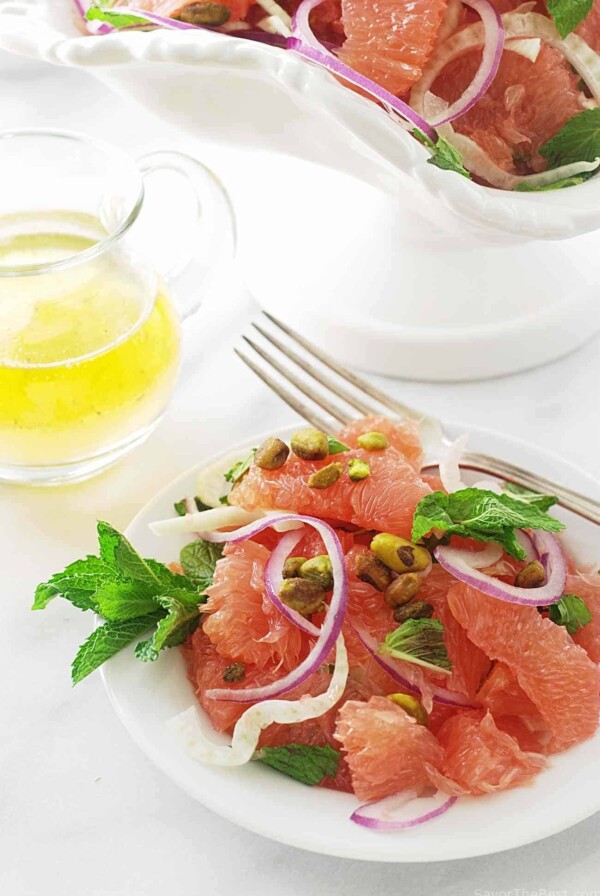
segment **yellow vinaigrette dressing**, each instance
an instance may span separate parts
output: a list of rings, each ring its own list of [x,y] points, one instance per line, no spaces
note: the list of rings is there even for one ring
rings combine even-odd
[[[155,277],[142,269],[122,248],[112,247],[92,257],[30,275],[0,278],[0,463],[37,465],[60,464],[108,451],[151,426],[163,411],[178,375],[180,344],[179,322],[168,296]],[[107,236],[98,220],[88,215],[65,212],[0,217],[0,268],[61,262],[90,249]]]

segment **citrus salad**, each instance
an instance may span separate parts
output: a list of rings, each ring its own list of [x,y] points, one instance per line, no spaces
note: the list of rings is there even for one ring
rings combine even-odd
[[[300,429],[288,444],[273,436],[224,472],[222,466],[200,474],[197,496],[178,501],[172,517],[151,524],[156,535],[187,533],[190,539],[170,566],[141,558],[126,539],[106,523],[98,524],[100,554],[77,561],[37,588],[34,609],[43,609],[56,594],[105,618],[79,650],[71,670],[76,683],[118,651],[152,631],[134,650],[139,660],[154,661],[164,648],[180,646],[197,700],[215,731],[232,736],[226,744],[207,734],[195,705],[168,723],[189,752],[202,762],[228,767],[258,760],[301,782],[354,793],[360,803],[351,820],[374,830],[401,830],[435,818],[461,799],[530,784],[555,755],[593,736],[599,725],[600,701],[600,574],[577,568],[562,543],[564,524],[548,512],[556,499],[492,481],[465,487],[458,464],[460,445],[453,448],[440,466],[440,478],[423,472],[419,432],[415,423],[376,417],[357,420],[334,437],[314,429]]]
[[[401,126],[407,128],[430,152],[429,162],[481,183],[503,189],[529,192],[577,185],[596,174],[600,161],[600,0],[377,0],[219,0],[94,0],[74,0],[87,27],[96,33],[151,27],[178,29],[210,28],[242,38],[270,43],[296,53],[335,74],[343,83],[377,101]]]

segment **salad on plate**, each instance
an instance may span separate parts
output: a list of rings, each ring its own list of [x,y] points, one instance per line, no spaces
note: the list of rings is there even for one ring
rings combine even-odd
[[[83,27],[95,34],[154,28],[177,30],[206,29],[269,44],[297,54],[332,73],[346,86],[377,102],[401,126],[422,143],[431,163],[487,186],[524,192],[546,191],[580,184],[597,174],[600,163],[600,0],[378,0],[221,0],[72,0]]]
[[[133,642],[139,661],[154,662],[167,647],[180,649],[198,702],[167,723],[181,747],[200,762],[228,767],[259,761],[303,784],[355,793],[357,802],[351,821],[375,831],[400,831],[435,819],[459,801],[532,784],[557,755],[594,736],[600,717],[600,574],[576,565],[563,543],[565,525],[551,513],[555,499],[491,480],[468,486],[461,481],[459,442],[440,465],[439,477],[424,472],[417,424],[374,417],[355,421],[334,436],[312,429],[300,429],[288,443],[271,436],[243,459],[202,472],[195,496],[182,496],[169,518],[151,524],[155,535],[179,533],[190,539],[169,565],[141,557],[126,538],[105,522],[98,525],[99,553],[77,561],[36,588],[34,609],[43,609],[57,595],[102,618],[73,661],[72,676],[75,684]]]

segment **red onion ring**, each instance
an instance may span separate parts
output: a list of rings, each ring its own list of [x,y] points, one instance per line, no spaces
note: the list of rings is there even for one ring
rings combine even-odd
[[[532,607],[545,606],[559,601],[564,591],[567,573],[566,561],[558,540],[552,533],[535,530],[531,536],[533,545],[547,573],[546,585],[533,589],[522,588],[505,583],[476,569],[468,561],[467,553],[448,546],[439,546],[434,552],[437,560],[443,568],[457,579],[494,598],[519,605]]]
[[[283,581],[282,570],[283,564],[303,536],[303,531],[294,530],[284,535],[272,552],[265,568],[264,581],[267,595],[271,602],[281,613],[289,621],[307,634],[318,637],[320,629],[296,611],[287,606],[280,598],[278,592]]]
[[[421,697],[422,693],[419,687],[411,682],[399,671],[397,663],[393,659],[381,656],[378,652],[378,643],[371,635],[362,628],[349,623],[363,645],[372,657],[400,686]],[[430,685],[433,701],[445,705],[463,708],[477,708],[479,704],[469,701],[463,694],[431,684]]]
[[[482,569],[492,566],[500,560],[504,552],[502,546],[494,542],[490,542],[482,551],[472,551],[460,549],[453,549],[457,555],[467,562],[472,569]]]
[[[351,821],[366,828],[379,831],[398,831],[414,827],[440,816],[450,809],[458,799],[455,795],[450,797],[438,791],[435,795],[444,797],[443,803],[426,812],[409,819],[394,821],[384,816],[400,808],[416,796],[415,791],[404,791],[399,794],[395,794],[375,802],[362,805],[351,815]]]
[[[472,81],[460,97],[445,110],[442,114],[435,117],[430,123],[436,127],[452,121],[463,115],[473,107],[488,90],[497,73],[504,49],[505,31],[501,16],[497,9],[487,0],[461,0],[464,4],[475,10],[481,19],[484,30],[484,40],[482,58],[480,65]]]
[[[301,55],[363,90],[381,102],[388,111],[392,109],[406,121],[421,131],[434,142],[437,140],[437,134],[430,124],[411,107],[387,90],[340,61],[319,42],[312,31],[309,22],[310,12],[324,0],[303,0],[292,20],[292,37],[288,39],[287,47],[296,51]],[[487,2],[487,0],[474,0],[474,2]]]
[[[266,686],[235,690],[220,688],[206,690],[206,696],[212,699],[233,702],[245,703],[274,698],[291,690],[301,684],[320,667],[326,659],[340,634],[346,613],[348,592],[346,571],[343,552],[335,531],[326,523],[313,517],[291,514],[282,514],[253,522],[233,532],[227,533],[219,532],[199,533],[202,539],[215,543],[237,543],[254,536],[273,525],[289,522],[300,522],[313,527],[320,534],[332,564],[334,584],[329,608],[317,638],[308,655],[297,668],[282,678]]]

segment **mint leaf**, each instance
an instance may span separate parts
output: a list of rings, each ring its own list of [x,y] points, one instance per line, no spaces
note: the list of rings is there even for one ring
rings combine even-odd
[[[329,455],[335,455],[344,452],[349,451],[351,448],[333,437],[329,436],[328,439],[328,447]]]
[[[579,597],[573,594],[566,594],[556,603],[549,606],[549,616],[550,620],[558,625],[566,627],[568,633],[572,635],[580,629],[592,621],[592,616],[590,611],[584,601]]]
[[[110,566],[96,556],[88,556],[67,566],[64,571],[54,574],[48,581],[37,586],[32,609],[36,610],[45,608],[54,597],[60,595],[81,610],[97,610],[96,602],[94,598],[94,594],[98,587],[113,578],[114,572]]]
[[[564,530],[564,524],[547,514],[534,504],[529,504],[507,494],[498,495],[491,491],[474,488],[466,488],[448,495],[441,491],[437,491],[425,497],[417,506],[413,520],[412,541],[418,541],[434,529],[452,534],[473,538],[479,541],[495,541],[501,544],[508,553],[519,559],[525,559],[525,552],[517,540],[515,530],[528,528],[554,532]]]
[[[577,175],[566,177],[549,184],[541,185],[534,185],[523,181],[515,186],[514,190],[518,192],[546,192],[581,184],[595,174],[595,170],[590,172],[583,172]]]
[[[224,477],[227,482],[234,483],[241,479],[244,474],[246,473],[252,464],[257,449],[252,449],[248,456],[244,459],[237,462],[224,474]]]
[[[196,594],[195,600],[187,591],[178,591],[170,594],[161,595],[156,598],[160,605],[167,610],[167,615],[161,618],[151,639],[138,643],[135,649],[136,657],[144,661],[155,661],[162,649],[180,645],[197,627],[200,619],[199,598]]]
[[[74,684],[78,683],[149,628],[156,624],[162,616],[163,611],[123,622],[108,622],[93,631],[87,640],[81,645],[72,665],[72,680]]]
[[[187,512],[186,499],[183,499],[179,501],[174,503],[174,508],[176,513],[180,516],[184,516]],[[209,505],[205,504],[197,495],[194,499],[196,510],[200,512],[212,509]]]
[[[221,557],[223,552],[223,545],[197,540],[185,546],[180,553],[180,562],[187,577],[195,583],[197,587],[204,591],[212,583],[216,564]]]
[[[546,0],[546,6],[560,35],[563,39],[569,34],[587,17],[593,6],[595,0]]]
[[[87,11],[85,16],[88,21],[98,20],[109,24],[118,29],[131,27],[137,25],[146,25],[150,24],[147,19],[135,15],[113,11],[95,6],[91,6]]]
[[[395,630],[387,635],[379,651],[383,655],[389,656],[431,669],[438,672],[442,670],[449,672],[452,668],[452,664],[448,656],[443,634],[443,625],[439,620],[427,618],[420,619],[409,619]]]
[[[102,584],[95,594],[98,612],[108,621],[125,621],[155,612],[160,606],[155,597],[148,593],[147,587],[134,582],[125,582],[113,581]]]
[[[412,133],[425,147],[429,149],[431,154],[428,163],[445,170],[453,171],[471,180],[471,175],[464,166],[461,154],[457,149],[444,138],[438,135],[435,143],[425,134],[416,127]]]
[[[551,507],[557,503],[558,499],[554,496],[542,494],[531,490],[510,482],[504,482],[502,485],[502,490],[508,493],[516,499],[535,506],[542,511],[546,511]]]
[[[161,587],[161,578],[137,552],[126,538],[109,524],[100,520],[97,525],[100,553],[101,558],[115,569],[122,577],[146,583],[155,587]]]
[[[540,153],[547,159],[549,167],[553,168],[580,161],[595,162],[600,156],[600,108],[585,109],[573,117],[560,129],[558,133],[540,148]]]
[[[264,747],[258,751],[256,758],[280,772],[304,784],[313,786],[319,784],[325,777],[334,777],[338,769],[340,758],[340,753],[329,745],[323,746],[316,746],[300,744],[290,744],[279,747]]]

